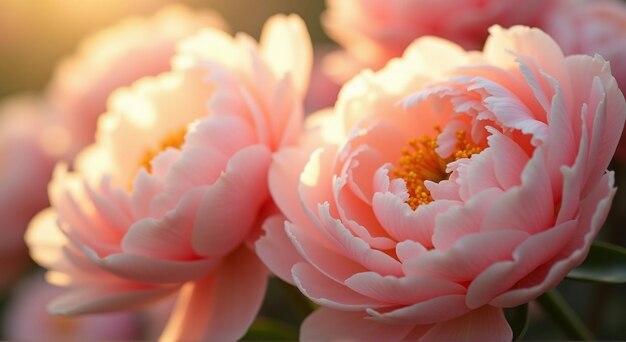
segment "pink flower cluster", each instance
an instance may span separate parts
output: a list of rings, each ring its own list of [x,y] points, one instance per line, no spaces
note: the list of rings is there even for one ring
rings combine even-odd
[[[305,319],[300,329],[301,340],[510,340],[514,336],[502,310],[527,303],[557,286],[587,255],[608,214],[616,190],[614,173],[607,170],[619,143],[626,117],[626,102],[619,87],[624,81],[626,18],[626,5],[615,2],[527,1],[521,8],[505,1],[414,1],[330,0],[323,21],[330,35],[346,48],[323,59],[316,57],[304,21],[294,14],[269,17],[258,42],[244,32],[230,35],[218,14],[171,7],[148,19],[134,18],[93,37],[59,67],[42,97],[26,97],[1,107],[0,136],[0,215],[5,218],[0,253],[7,260],[23,252],[22,233],[35,262],[47,269],[46,281],[63,288],[47,306],[52,315],[76,315],[156,308],[160,302],[169,318],[159,337],[164,340],[238,340],[245,335],[261,308],[271,273],[293,285],[319,308]],[[350,79],[342,85],[336,104],[305,117],[308,108],[320,108],[336,95],[326,76],[310,72],[327,67]],[[116,317],[123,336],[110,336],[102,329],[92,337],[78,333],[58,338],[138,338],[133,315]],[[15,338],[39,338],[22,328],[16,328]],[[23,317],[45,317],[40,310],[19,311]],[[2,274],[18,270],[3,260]]]

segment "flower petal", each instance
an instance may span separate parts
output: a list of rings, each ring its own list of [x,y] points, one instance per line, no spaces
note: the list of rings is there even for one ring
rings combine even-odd
[[[292,267],[296,264],[305,260],[294,247],[285,231],[285,218],[281,215],[274,215],[265,220],[263,224],[264,235],[256,241],[255,246],[257,254],[266,266],[276,275],[283,280],[293,285],[294,283],[291,274]]]
[[[501,309],[488,306],[484,306],[465,315],[447,322],[437,324],[424,335],[421,340],[426,341],[509,341],[513,338],[511,329],[505,318]]]
[[[365,272],[356,274],[345,281],[345,284],[352,289],[368,297],[374,298],[383,302],[392,304],[411,305],[415,303],[446,295],[455,294],[465,294],[466,288],[456,283],[442,279],[417,276],[408,276],[402,277],[386,276],[382,276],[374,272]]]
[[[256,255],[246,247],[242,246],[226,258],[218,270],[213,274],[197,282],[188,284],[182,289],[178,302],[160,339],[166,341],[194,340],[233,341],[241,338],[252,323],[262,303],[267,285],[267,271]]]
[[[367,311],[373,318],[377,322],[393,324],[432,324],[453,319],[464,314],[470,310],[465,304],[465,295],[446,295],[437,297],[387,312],[379,312],[374,309],[367,309]]]
[[[299,263],[294,266],[292,270],[293,278],[301,292],[315,302],[323,306],[340,310],[349,311],[361,311],[367,308],[378,307],[384,306],[384,304],[374,299],[362,295],[352,290],[346,286],[331,279],[321,273],[308,263]]]
[[[480,230],[515,229],[532,234],[551,227],[554,220],[554,203],[548,171],[545,164],[544,155],[542,149],[537,149],[522,173],[522,184],[503,193],[486,214]]]
[[[88,313],[94,313],[136,309],[140,308],[152,302],[162,298],[170,294],[178,288],[176,287],[149,287],[145,288],[121,287],[116,288],[111,286],[103,287],[91,286],[79,289],[75,289],[56,298],[48,305],[49,312],[53,314],[64,315],[76,315]]]
[[[383,324],[367,319],[365,314],[361,312],[351,312],[339,311],[327,308],[320,308],[307,317],[302,324],[299,338],[303,341],[329,341],[333,340],[350,341],[387,341],[404,340],[404,338],[414,327],[411,325],[397,325]]]
[[[197,211],[192,241],[194,249],[199,255],[208,256],[223,256],[233,250],[245,239],[257,216],[257,212],[262,204],[268,199],[269,195],[267,188],[267,172],[270,161],[270,151],[264,145],[253,145],[238,152],[230,160],[225,171],[207,191]]]
[[[301,96],[305,95],[308,88],[309,81],[312,65],[313,54],[311,41],[304,22],[301,18],[295,15],[286,16],[282,15],[277,15],[270,18],[264,25],[260,40],[261,49],[265,59],[276,75],[280,77],[285,73],[291,73],[294,83]]]

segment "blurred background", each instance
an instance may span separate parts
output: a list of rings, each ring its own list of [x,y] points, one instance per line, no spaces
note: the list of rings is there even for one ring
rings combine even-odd
[[[16,93],[42,90],[52,75],[54,68],[63,58],[75,52],[81,39],[130,15],[150,15],[168,3],[182,3],[194,8],[210,8],[220,13],[229,24],[232,32],[245,31],[257,39],[265,19],[276,13],[296,13],[305,19],[314,44],[327,45],[332,43],[321,27],[319,18],[325,7],[324,0],[299,1],[287,0],[196,0],[180,1],[158,0],[117,0],[97,1],[75,0],[58,1],[50,0],[1,0],[0,5],[0,100]],[[626,338],[626,285],[600,285],[566,280],[558,287],[569,303],[595,333],[599,339],[620,340]],[[261,315],[285,322],[288,330],[296,331],[298,323],[304,318],[308,309],[303,307],[298,292],[274,279]],[[599,238],[625,246],[626,201],[623,189],[626,189],[626,166],[615,163],[611,168],[616,170],[619,191],[606,227]],[[531,324],[525,339],[533,340],[566,338],[553,321],[545,316],[538,306],[531,305]],[[1,294],[0,307],[5,322],[3,330],[9,325],[19,324],[14,320],[8,323],[7,311],[12,298],[19,296],[23,286],[18,283],[14,288]],[[66,329],[72,329],[72,323],[55,322]],[[0,331],[0,339],[7,339],[5,331]],[[36,273],[36,266],[32,265],[31,271]]]
[[[325,6],[324,1],[259,0],[192,0],[182,1],[160,0],[118,0],[96,1],[73,0],[65,1],[43,0],[1,0],[0,8],[0,98],[19,91],[40,90],[50,78],[55,65],[64,57],[75,51],[78,42],[83,38],[130,15],[149,15],[165,5],[173,3],[185,4],[192,8],[210,8],[220,13],[229,24],[233,32],[246,32],[257,38],[266,19],[275,13],[298,13],[306,22],[315,43],[326,43],[330,41],[321,28],[319,17]]]

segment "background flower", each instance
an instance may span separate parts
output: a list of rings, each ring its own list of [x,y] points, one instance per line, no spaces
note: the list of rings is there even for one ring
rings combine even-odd
[[[42,341],[75,340],[136,340],[142,338],[140,323],[136,313],[127,312],[88,316],[77,318],[72,318],[57,316],[51,316],[46,309],[47,304],[51,299],[60,294],[62,290],[46,283],[42,273],[36,273],[23,280],[12,295],[6,315],[8,319],[4,321],[7,339],[16,340]]]
[[[258,235],[259,223],[267,212],[273,211],[266,182],[271,153],[296,142],[303,114],[302,100],[307,88],[311,62],[311,47],[304,23],[296,16],[277,16],[268,20],[259,45],[245,33],[232,37],[217,29],[205,29],[181,42],[171,71],[152,78],[141,79],[131,87],[119,90],[112,96],[107,113],[100,118],[95,142],[77,157],[74,173],[60,163],[49,189],[52,207],[39,214],[33,221],[27,235],[32,258],[50,270],[48,280],[56,284],[70,287],[70,291],[55,300],[49,307],[54,314],[73,314],[132,309],[179,291],[179,300],[162,337],[166,339],[205,339],[228,340],[241,338],[255,317],[265,294],[267,271],[247,244]]]
[[[474,50],[482,48],[487,36],[487,28],[495,23],[506,27],[516,24],[533,26],[540,22],[542,13],[552,1],[529,0],[522,6],[512,2],[493,0],[482,1],[464,0],[439,1],[435,0],[395,0],[387,1],[365,0],[327,0],[328,8],[322,19],[327,34],[347,50],[336,54],[327,62],[335,65],[329,67],[331,73],[340,80],[345,81],[362,69],[369,68],[376,70],[384,66],[389,59],[400,56],[408,45],[415,39],[422,36],[432,35],[451,40],[465,48]]]
[[[626,5],[623,1],[613,0],[565,0],[555,2],[556,6],[552,8],[541,23],[541,27],[556,40],[566,54],[586,54],[591,55],[600,54],[611,63],[611,69],[621,89],[626,88]],[[626,160],[626,139],[621,139],[625,141],[619,145],[616,155],[620,160]]]
[[[465,52],[455,44],[436,38],[419,39],[378,73],[365,71],[343,87],[334,112],[322,112],[311,117],[309,134],[300,147],[279,152],[270,170],[270,191],[289,222],[276,215],[265,221],[266,235],[256,244],[260,256],[276,274],[298,286],[301,292],[322,307],[302,323],[302,340],[346,339],[367,340],[507,340],[513,337],[501,309],[525,304],[557,285],[573,267],[582,262],[606,217],[615,192],[613,172],[605,172],[622,130],[626,113],[626,104],[606,61],[600,57],[580,56],[564,57],[558,45],[539,29],[493,27],[483,52]],[[278,248],[291,242],[295,249]]]
[[[34,95],[23,94],[3,101],[0,105],[0,214],[2,220],[0,246],[0,288],[3,292],[24,270],[29,263],[27,249],[22,237],[30,220],[36,213],[47,206],[46,185],[50,178],[55,160],[67,145],[58,136],[59,128],[50,122],[50,106],[42,99]]]

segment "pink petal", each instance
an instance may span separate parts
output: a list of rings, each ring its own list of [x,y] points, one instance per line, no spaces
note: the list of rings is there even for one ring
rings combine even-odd
[[[403,263],[410,259],[414,258],[423,253],[425,253],[429,250],[421,244],[417,242],[410,240],[406,240],[401,242],[397,243],[395,252],[399,260]]]
[[[274,152],[282,148],[290,146],[298,145],[303,124],[304,112],[302,101],[298,95],[294,94],[295,90],[290,79],[286,74],[278,83],[273,95],[270,110],[270,119],[273,125],[274,141]]]
[[[143,168],[138,171],[133,184],[133,190],[131,196],[131,207],[134,217],[147,217],[151,215],[150,208],[150,204],[153,198],[157,196],[162,190],[163,185],[161,180],[150,174]]]
[[[491,188],[471,197],[463,206],[456,206],[436,217],[436,221],[434,231],[432,238],[433,244],[438,251],[445,252],[451,248],[460,238],[467,235],[479,232],[481,224],[485,214],[502,193],[501,189]]]
[[[487,213],[482,224],[481,230],[515,229],[532,234],[548,228],[553,224],[554,216],[554,204],[548,171],[546,167],[542,149],[537,149],[522,173],[522,184],[505,192],[498,199]]]
[[[425,187],[429,190],[434,200],[446,200],[461,201],[459,185],[457,182],[453,181],[454,173],[449,180],[444,180],[436,183],[429,181],[424,182]]]
[[[309,263],[326,276],[338,282],[342,282],[356,273],[367,271],[366,268],[342,254],[343,251],[336,249],[313,238],[308,234],[308,230],[303,229],[286,221],[284,230],[290,239],[289,243],[296,248],[300,255],[306,259]]]
[[[334,206],[330,207],[330,203],[334,202],[332,193],[333,175],[331,171],[333,167],[337,151],[336,147],[325,147],[314,150],[310,155],[310,158],[300,176],[299,184],[297,184],[300,201],[305,211],[307,218],[299,222],[299,224],[311,221],[315,227],[320,227],[321,223],[317,217],[318,207],[321,203],[329,202],[329,210],[333,210],[333,215],[337,215]],[[334,238],[324,229],[319,230],[332,240]]]
[[[386,232],[380,225],[373,213],[369,204],[361,200],[352,190],[348,185],[347,177],[344,173],[342,176],[335,178],[333,186],[334,194],[340,219],[349,230],[356,236],[362,239],[373,248],[384,250],[395,248],[395,242],[387,236]]]
[[[556,224],[560,224],[564,222],[575,218],[578,214],[578,208],[580,204],[581,193],[583,185],[580,179],[580,175],[585,173],[588,167],[587,159],[589,148],[589,140],[585,122],[582,125],[581,137],[579,143],[579,149],[574,163],[571,167],[563,166],[561,168],[563,176],[563,185],[560,208],[556,220]]]
[[[444,74],[455,68],[468,64],[470,60],[469,56],[463,48],[452,41],[434,36],[426,36],[416,40],[408,46],[403,54],[403,58],[410,60],[420,67],[427,65],[432,67],[427,69],[428,75],[439,75]]]
[[[301,18],[295,15],[286,16],[282,15],[277,15],[270,18],[264,26],[260,41],[263,55],[275,74],[280,76],[285,73],[289,73],[293,78],[294,84],[302,97],[305,95],[308,87],[312,64],[313,54],[311,41],[307,33],[306,25]]]
[[[391,164],[385,164],[380,166],[374,175],[373,188],[373,192],[389,192],[399,197],[404,201],[409,197],[408,193],[406,189],[405,181],[401,179],[390,179],[389,172],[390,174],[392,168]]]
[[[489,95],[483,101],[487,107],[496,117],[496,118],[503,127],[517,129],[526,134],[531,135],[535,146],[542,142],[546,141],[548,136],[548,128],[547,124],[535,118],[532,111],[514,94],[510,90],[491,80],[476,78],[474,84],[467,88],[472,91],[479,90],[483,90]]]
[[[456,294],[464,294],[466,290],[465,287],[453,282],[441,279],[417,276],[393,277],[395,276],[382,276],[374,272],[365,272],[356,274],[345,281],[346,285],[357,292],[385,303],[406,305],[410,305],[445,295]]]
[[[112,273],[120,277],[145,283],[164,284],[171,284],[184,282],[201,278],[218,266],[220,261],[219,259],[203,259],[184,261],[161,259],[130,253],[112,254],[105,257],[101,258],[92,250],[85,247],[84,250],[90,261],[99,267]]]
[[[187,340],[233,341],[240,339],[246,332],[254,320],[261,306],[267,285],[267,271],[252,251],[243,246],[228,256],[217,272],[197,282],[187,284],[181,291],[180,296],[168,323],[160,339],[165,340]]]
[[[389,192],[384,193],[377,193],[374,195],[373,208],[374,213],[381,224],[391,237],[398,241],[410,240],[418,242],[428,248],[432,247],[432,236],[435,225],[435,220],[437,216],[442,214],[458,203],[454,201],[444,200],[434,201],[426,205],[419,206],[416,210],[412,210],[401,198]]]
[[[91,186],[85,184],[85,191],[95,208],[95,212],[97,214],[103,225],[112,230],[116,230],[124,234],[132,222],[132,218],[125,209],[119,206],[123,203],[117,203],[114,199],[106,197],[98,191],[94,191]],[[104,180],[102,186],[106,188],[106,180]]]
[[[465,305],[465,294],[462,295],[446,295],[434,298],[387,312],[381,313],[371,308],[366,311],[373,317],[376,322],[393,324],[415,324],[419,325],[426,324],[432,324],[453,319],[463,315],[471,310]]]
[[[191,243],[192,230],[195,220],[195,213],[202,195],[204,193],[203,189],[196,189],[200,191],[191,192],[184,197],[176,209],[169,212],[163,218],[158,220],[149,217],[138,221],[131,226],[122,240],[121,244],[122,248],[125,252],[166,259],[185,260],[191,260],[197,257],[194,252]]]
[[[564,97],[560,88],[556,88],[556,93],[552,100],[552,105],[548,117],[548,123],[550,127],[550,135],[547,143],[546,162],[550,175],[550,182],[552,186],[552,192],[557,196],[563,188],[563,175],[562,166],[568,166],[574,163],[580,142],[575,140],[572,121],[580,119],[573,119],[564,102]]]
[[[40,265],[49,269],[56,268],[54,265],[60,262],[63,258],[63,247],[70,243],[68,239],[59,228],[57,222],[57,216],[54,208],[46,208],[33,217],[25,233],[24,238],[29,248],[31,258]]]
[[[50,313],[61,315],[76,315],[88,313],[95,313],[137,309],[162,298],[170,294],[178,288],[176,287],[149,287],[145,288],[121,287],[115,288],[109,287],[97,287],[97,285],[78,289],[74,289],[56,298],[47,306]]]
[[[563,247],[571,238],[576,227],[576,221],[569,221],[532,236],[518,246],[512,254],[512,260],[508,260],[500,262],[494,263],[478,275],[468,287],[467,301],[468,307],[477,308],[488,303],[497,296],[507,291],[522,278],[541,265],[545,263],[560,252]],[[529,298],[526,302],[532,299],[534,298]]]
[[[231,158],[225,171],[216,182],[207,191],[197,211],[192,243],[196,253],[206,256],[221,256],[227,254],[238,246],[244,240],[256,218],[258,209],[269,197],[267,186],[267,172],[270,160],[270,153],[266,146],[260,145],[254,145],[240,151]]]
[[[477,275],[495,262],[510,259],[514,249],[521,243],[529,237],[528,233],[514,230],[500,230],[495,231],[475,233],[459,238],[453,246],[445,252],[434,249],[404,263],[404,271],[408,274],[442,277],[449,280],[462,282],[471,280]]]
[[[344,169],[341,174],[347,174],[347,184],[355,195],[366,204],[371,205],[371,200],[374,193],[373,186],[373,180],[378,169],[385,164],[385,160],[379,152],[366,146],[361,146],[363,147],[355,149],[349,161],[344,164]]]
[[[383,324],[367,319],[367,315],[362,312],[344,312],[322,307],[314,312],[306,318],[301,327],[300,340],[305,341],[329,341],[333,340],[350,341],[395,341],[404,340],[405,336],[414,328],[413,325]]]
[[[519,55],[526,55],[539,64],[545,72],[558,80],[560,84],[565,85],[572,84],[566,71],[563,54],[557,43],[545,33],[538,29],[519,26],[515,26],[509,29],[504,29],[498,26],[493,26],[489,29],[490,35],[485,44],[484,53],[487,59],[491,62],[506,69],[507,68],[516,67],[515,56],[509,52],[512,51]],[[568,89],[563,89],[567,93],[571,91]]]
[[[285,231],[285,218],[281,215],[274,215],[265,220],[263,224],[264,235],[256,241],[255,246],[257,254],[266,266],[276,275],[283,280],[293,285],[293,280],[291,274],[292,267],[296,264],[305,260],[293,246]]]
[[[150,208],[152,213],[158,214],[167,212],[175,208],[183,195],[189,191],[205,185],[213,184],[223,171],[228,161],[222,152],[212,148],[204,147],[188,147],[183,150],[180,157],[170,168],[168,173],[165,178],[163,190],[153,199]]]
[[[458,172],[458,178],[456,182],[460,184],[459,195],[465,201],[481,192],[485,191],[485,189],[500,188],[500,184],[495,173],[495,166],[493,158],[493,152],[489,149],[488,149],[477,155],[473,155],[470,160],[461,160],[457,161],[458,165],[457,174]]]
[[[392,122],[386,121],[389,117],[381,118],[366,126],[363,124],[358,126],[365,126],[360,131],[353,131],[347,140],[342,151],[355,151],[360,148],[366,147],[366,149],[373,150],[379,156],[383,156],[385,160],[381,160],[379,166],[386,162],[391,163],[396,163],[401,156],[402,149],[408,146],[408,142],[414,135],[419,133],[414,132],[406,133],[407,128],[414,129],[414,126],[397,126]],[[402,113],[394,116],[411,117],[406,113]]]
[[[489,143],[489,148],[492,152],[495,174],[502,188],[506,190],[521,183],[521,175],[524,168],[530,158],[518,144],[498,131],[492,128],[487,128],[491,135],[488,139]]]
[[[293,279],[301,292],[315,302],[323,306],[335,309],[349,311],[360,311],[368,308],[385,306],[384,304],[372,298],[367,297],[355,292],[343,284],[337,282],[329,278],[318,271],[312,266],[306,263],[299,263],[294,266],[292,270]]]
[[[609,86],[602,84],[598,76],[594,80],[589,101],[589,110],[593,114],[593,127],[591,135],[589,150],[590,157],[588,173],[586,183],[583,187],[583,192],[588,192],[595,183],[594,180],[603,175],[613,155],[620,138],[621,127],[623,127],[626,115],[626,103],[623,95],[616,85],[614,79]]]
[[[300,179],[300,175],[309,159],[309,151],[296,148],[284,148],[274,154],[270,165],[268,179],[270,192],[274,201],[286,218],[293,222],[303,223],[310,221],[300,201],[298,193],[298,186]],[[331,187],[329,182],[328,187]]]
[[[204,118],[197,123],[193,128],[185,137],[184,147],[211,147],[225,155],[227,157],[231,157],[240,150],[257,142],[256,134],[250,123],[240,117],[231,115],[227,116],[224,115],[220,116],[217,115]],[[236,136],[233,132],[237,132]]]
[[[552,288],[565,277],[570,270],[582,262],[587,255],[590,245],[605,221],[611,202],[616,190],[613,186],[613,174],[608,172],[593,190],[591,194],[581,202],[580,219],[575,231],[565,247],[561,248],[557,256],[545,263],[516,284],[515,288],[496,297],[491,302],[493,306],[509,307],[526,302]]]
[[[355,236],[343,225],[341,221],[331,217],[329,205],[327,203],[319,206],[319,213],[322,223],[329,234],[337,243],[340,249],[344,250],[349,258],[361,264],[365,267],[373,271],[386,275],[402,275],[402,268],[398,261],[382,251],[373,248],[360,238]]]
[[[513,338],[511,329],[507,322],[501,309],[488,306],[484,306],[461,317],[445,322],[437,324],[424,335],[421,340],[426,341],[509,341]]]

